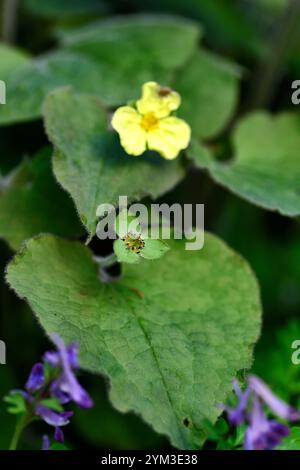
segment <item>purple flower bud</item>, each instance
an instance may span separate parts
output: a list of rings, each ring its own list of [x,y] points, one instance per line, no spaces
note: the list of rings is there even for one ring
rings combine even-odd
[[[72,368],[76,369],[79,367],[78,358],[78,346],[76,343],[72,343],[66,347],[69,362]]]
[[[59,366],[60,361],[59,354],[55,351],[47,351],[44,355],[43,357],[44,361],[48,362],[51,366],[55,367]]]
[[[72,368],[76,369],[79,367],[78,360],[78,346],[76,343],[72,343],[66,347],[68,358],[68,360]],[[58,367],[61,363],[61,360],[59,352],[50,350],[46,352],[43,357],[44,360],[54,367]],[[57,336],[59,335],[53,335],[55,336],[53,337]]]
[[[25,385],[26,390],[31,393],[32,393],[40,389],[44,384],[45,379],[44,372],[44,368],[42,363],[36,363],[32,368],[28,379]]]
[[[56,427],[55,430],[54,435],[54,439],[58,442],[63,444],[64,442],[64,434],[61,428],[60,427]]]
[[[39,416],[48,424],[54,427],[67,425],[69,423],[69,419],[73,414],[74,413],[70,411],[66,412],[56,412],[47,407],[43,405],[37,405],[35,409],[36,414]]]
[[[268,420],[265,415],[262,409],[257,396],[254,401],[252,412],[250,416],[250,424],[246,430],[244,448],[247,450],[270,450],[280,444],[281,440],[289,434],[289,428],[273,420]]]
[[[84,408],[89,408],[93,406],[93,402],[88,394],[81,386],[77,380],[72,370],[72,363],[77,362],[77,352],[75,356],[74,351],[74,344],[72,347],[73,349],[68,351],[64,344],[63,340],[57,335],[53,335],[52,339],[56,346],[58,350],[59,355],[62,369],[62,373],[57,382],[57,388],[65,394],[69,396],[72,400],[80,406]]]
[[[252,375],[249,378],[249,386],[253,392],[265,402],[272,410],[276,415],[284,419],[291,421],[295,421],[300,419],[300,412],[276,396],[266,384],[260,379],[256,376]]]
[[[48,436],[47,435],[43,435],[42,440],[42,450],[49,450],[50,448],[50,441]]]

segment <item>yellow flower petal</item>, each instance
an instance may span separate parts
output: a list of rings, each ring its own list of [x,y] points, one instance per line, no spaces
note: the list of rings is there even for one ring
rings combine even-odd
[[[119,134],[122,147],[123,147],[128,154],[136,156],[141,155],[146,149],[146,131],[142,128],[141,123],[142,118],[134,108],[128,106],[124,106],[117,109],[114,114],[111,122],[112,126]]]
[[[148,132],[147,137],[148,148],[157,151],[165,158],[170,160],[176,158],[181,150],[188,147],[191,135],[191,130],[188,124],[181,119],[174,117],[168,117],[159,121],[159,124],[157,128]]]
[[[161,86],[155,82],[148,82],[143,85],[142,90],[142,95],[141,99],[137,101],[136,105],[138,110],[140,114],[154,113],[157,118],[162,118],[167,116],[173,111],[179,108],[181,101],[180,95],[176,92],[166,87]]]

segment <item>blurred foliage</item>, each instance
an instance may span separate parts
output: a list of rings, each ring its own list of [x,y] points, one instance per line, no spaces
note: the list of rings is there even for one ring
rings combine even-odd
[[[100,0],[42,0],[44,1],[36,0],[24,0],[24,5],[27,10],[37,15],[48,17],[52,17],[57,18],[63,16],[74,16],[88,14],[97,14],[102,13],[107,11],[107,5]]]
[[[282,443],[277,449],[280,450],[300,450],[300,428],[298,427],[292,427],[290,435],[285,438]]]

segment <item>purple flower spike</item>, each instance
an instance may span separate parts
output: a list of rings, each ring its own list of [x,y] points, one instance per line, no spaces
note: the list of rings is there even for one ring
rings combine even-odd
[[[26,390],[31,393],[36,391],[40,389],[44,384],[45,378],[44,372],[44,368],[42,363],[36,363],[32,368],[28,379],[25,385]]]
[[[55,333],[52,338],[58,350],[47,351],[43,357],[43,362],[36,363],[32,368],[25,386],[25,390],[11,390],[11,394],[20,394],[24,399],[24,404],[26,416],[30,420],[35,416],[42,420],[54,428],[54,440],[60,443],[64,443],[64,434],[60,427],[69,424],[73,411],[65,411],[63,407],[56,409],[51,409],[43,403],[52,402],[54,397],[61,405],[74,401],[82,407],[89,408],[94,405],[90,397],[77,380],[74,371],[79,368],[78,357],[78,346],[75,342],[66,346],[61,338]],[[42,450],[50,450],[50,441],[48,436],[44,434],[43,439]],[[49,374],[44,374],[49,368]]]
[[[291,421],[296,421],[300,419],[300,412],[276,396],[266,384],[260,379],[256,376],[252,375],[249,378],[249,386],[257,396],[261,398],[272,410],[276,415],[284,419]]]
[[[42,450],[49,450],[50,448],[50,441],[48,436],[47,435],[43,435],[42,440]]]
[[[70,354],[64,344],[63,340],[57,335],[53,335],[52,339],[56,346],[58,350],[63,371],[62,374],[56,383],[57,388],[62,392],[67,395],[76,403],[80,406],[84,408],[89,408],[93,406],[93,402],[88,394],[81,386],[77,380],[72,370],[72,362],[77,361],[77,354],[78,353],[74,354],[74,346],[72,346],[73,349]]]
[[[64,443],[64,434],[61,428],[60,427],[56,427],[55,430],[54,435],[54,439],[58,442],[62,444]]]
[[[79,367],[78,360],[78,346],[76,343],[72,343],[66,347],[67,352],[68,360],[71,366],[71,367],[75,369]],[[59,352],[50,350],[46,352],[43,357],[44,360],[54,367],[58,367],[60,364],[61,360]],[[57,339],[58,335],[53,335],[55,339],[56,337]]]
[[[239,402],[236,408],[231,408],[227,407],[226,410],[229,422],[234,426],[238,426],[240,424],[245,420],[246,416],[246,412],[248,401],[251,391],[248,387],[245,392],[242,392],[237,381],[235,380],[234,379],[233,384],[234,390],[239,400]]]
[[[270,450],[280,444],[281,440],[289,434],[289,428],[280,423],[279,423],[274,420],[268,420],[265,415],[262,409],[258,398],[255,398],[249,425],[246,431],[244,446],[245,450]]]
[[[68,424],[69,423],[69,419],[73,414],[74,413],[70,411],[68,412],[62,412],[58,413],[43,405],[38,405],[35,409],[36,414],[42,418],[46,423],[52,426],[58,427],[59,426],[64,426]]]

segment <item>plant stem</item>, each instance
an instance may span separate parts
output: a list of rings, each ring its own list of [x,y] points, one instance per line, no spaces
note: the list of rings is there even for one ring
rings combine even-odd
[[[111,266],[117,262],[117,258],[115,254],[116,253],[113,253],[109,255],[104,257],[99,256],[95,256],[93,257],[94,261],[98,264],[100,269],[106,268]]]
[[[15,40],[17,25],[17,13],[19,0],[4,0],[2,14],[2,37],[3,41],[9,43],[13,43]]]
[[[19,440],[22,433],[26,426],[29,424],[30,420],[28,413],[26,413],[21,416],[21,418],[17,421],[15,429],[9,448],[9,450],[16,450],[18,445]]]
[[[269,105],[273,97],[275,88],[280,80],[285,66],[290,54],[297,42],[299,38],[300,0],[290,0],[285,10],[278,20],[273,33],[269,41],[269,50],[268,57],[263,57],[259,64],[255,73],[255,79],[249,95],[249,107],[253,109],[265,107]]]

